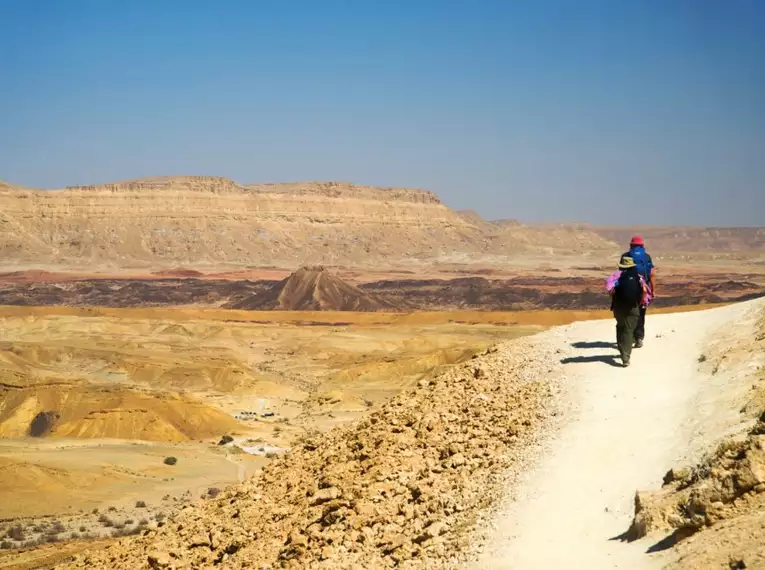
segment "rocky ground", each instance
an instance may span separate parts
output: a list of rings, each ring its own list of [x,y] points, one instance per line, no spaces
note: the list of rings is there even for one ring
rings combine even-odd
[[[556,411],[557,388],[552,381],[554,356],[528,338],[504,344],[432,380],[423,380],[416,388],[393,399],[378,412],[356,424],[317,438],[309,435],[286,456],[272,463],[253,479],[223,491],[217,499],[190,505],[160,527],[81,556],[62,568],[200,568],[215,565],[225,568],[384,568],[388,567],[433,568],[454,566],[466,550],[467,531],[473,527],[480,512],[501,495],[505,472],[521,468],[543,425]]]

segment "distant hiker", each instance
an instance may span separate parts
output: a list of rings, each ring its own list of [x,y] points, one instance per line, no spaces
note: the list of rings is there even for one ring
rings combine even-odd
[[[634,332],[635,349],[643,346],[645,335],[645,321],[647,308],[650,303],[656,296],[655,281],[655,268],[650,255],[646,252],[644,239],[641,236],[637,235],[631,239],[629,251],[620,256],[622,261],[626,257],[634,259],[638,272],[650,289],[650,293],[646,302],[640,305],[640,314]]]
[[[625,255],[620,261],[618,266],[619,270],[609,277],[606,284],[607,290],[611,296],[611,309],[616,320],[616,331],[617,345],[624,367],[629,366],[633,345],[635,330],[637,326],[643,304],[647,304],[650,294],[647,283],[640,274],[633,258]]]

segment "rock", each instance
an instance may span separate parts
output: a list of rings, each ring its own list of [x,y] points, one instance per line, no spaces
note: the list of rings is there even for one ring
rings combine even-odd
[[[289,536],[287,544],[293,546],[306,546],[308,542],[306,537],[298,531],[294,530]]]
[[[402,533],[392,533],[386,535],[378,542],[378,546],[383,547],[383,552],[389,553],[399,548],[408,542],[409,542],[408,538]]]
[[[193,535],[189,540],[189,544],[191,548],[200,547],[210,547],[210,537],[208,533],[200,532]]]
[[[663,479],[663,484],[666,485],[677,482],[683,483],[689,480],[691,476],[691,470],[686,467],[681,468],[673,468],[668,471],[665,475]]]
[[[154,552],[148,555],[148,563],[151,568],[157,570],[170,568],[172,563],[171,559],[168,553],[164,552]]]
[[[414,541],[420,543],[425,542],[439,536],[444,531],[445,527],[444,523],[440,522],[435,522],[427,526],[419,537]]]
[[[315,506],[339,498],[342,494],[337,487],[329,487],[327,488],[318,490],[313,496],[310,501],[310,505]]]

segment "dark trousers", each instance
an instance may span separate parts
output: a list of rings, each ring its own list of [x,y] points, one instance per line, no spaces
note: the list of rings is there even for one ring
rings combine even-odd
[[[629,362],[632,352],[635,335],[635,330],[638,325],[641,312],[639,307],[626,308],[615,306],[613,312],[616,322],[616,336],[617,346],[623,362]]]
[[[639,316],[636,327],[635,326],[634,337],[635,341],[642,340],[645,338],[645,322],[647,307],[642,307],[642,305],[639,309]]]

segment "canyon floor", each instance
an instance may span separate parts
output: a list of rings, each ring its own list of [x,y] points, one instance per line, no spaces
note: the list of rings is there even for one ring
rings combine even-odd
[[[325,431],[369,415],[395,395],[497,343],[537,332],[553,324],[582,317],[579,313],[391,313],[238,311],[163,308],[127,309],[52,307],[0,307],[0,513],[3,548],[104,537],[149,527],[192,500],[213,495],[220,489],[250,476],[308,431]],[[165,465],[166,457],[175,457],[177,465]],[[220,446],[223,435],[233,440]],[[9,532],[21,526],[25,532]]]

